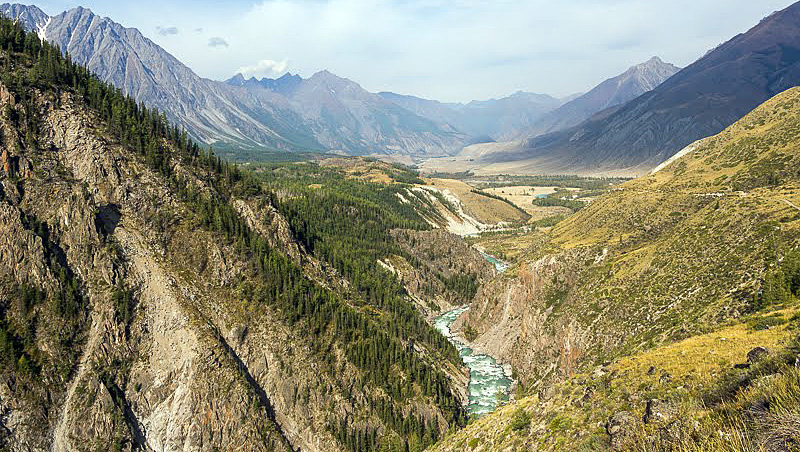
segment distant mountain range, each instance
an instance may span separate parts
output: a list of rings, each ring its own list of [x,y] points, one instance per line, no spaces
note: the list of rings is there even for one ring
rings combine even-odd
[[[548,121],[547,130],[556,129],[582,115],[587,116],[605,107],[641,93],[660,82],[672,66],[661,63],[641,77],[630,76],[616,88],[590,91],[591,99],[557,99],[545,94],[519,92],[505,98],[459,104],[450,104],[386,92],[376,94],[368,92],[352,81],[322,71],[307,79],[289,73],[277,79],[247,79],[239,74],[224,82],[204,79],[134,28],[126,28],[85,8],[79,7],[51,17],[35,6],[2,4],[0,12],[18,20],[41,37],[57,44],[78,62],[86,65],[102,79],[113,84],[138,100],[163,111],[198,140],[224,150],[228,156],[257,161],[264,151],[322,151],[349,154],[397,154],[416,159],[456,154],[465,146],[474,143],[512,140],[532,136],[544,127],[542,121]]]
[[[474,101],[467,104],[450,104],[387,92],[380,93],[383,97],[421,116],[434,120],[443,120],[474,137],[485,137],[485,141],[510,141],[533,137],[577,125],[601,110],[627,102],[651,90],[679,71],[678,67],[664,62],[657,56],[648,61],[634,66],[623,73],[605,81],[585,94],[571,96],[565,99],[556,99],[548,95],[520,92],[503,99],[486,101]]]
[[[398,153],[421,157],[455,153],[470,139],[467,135],[447,126],[416,115],[375,94],[369,93],[353,82],[323,71],[306,80],[291,75],[278,80],[273,87],[257,86],[235,78],[226,83],[201,78],[174,57],[133,28],[126,28],[79,6],[51,18],[35,6],[0,4],[0,12],[21,21],[29,29],[38,31],[40,37],[57,44],[78,62],[86,65],[101,78],[151,107],[158,107],[200,141],[230,150],[238,157],[256,159],[266,150],[293,151],[341,151],[349,154]]]
[[[603,82],[587,93],[563,105],[557,109],[548,113],[541,118],[530,128],[524,132],[525,137],[529,138],[564,129],[577,125],[589,118],[599,111],[626,103],[649,91],[653,90],[680,70],[677,66],[663,62],[659,57],[654,57],[646,62],[633,66],[621,75],[614,77]]]
[[[519,92],[504,98],[485,101],[473,101],[467,104],[455,103],[446,103],[383,91],[380,95],[392,102],[419,115],[435,121],[444,121],[475,138],[481,139],[475,141],[502,141],[514,139],[531,128],[546,114],[562,105],[566,100],[557,99],[549,95],[523,92]]]
[[[575,127],[530,139],[516,149],[485,153],[474,164],[512,167],[519,173],[546,173],[575,172],[594,173],[627,171],[640,173],[652,168],[696,140],[716,134],[771,97],[800,83],[800,2],[782,11],[772,14],[746,33],[737,36],[716,48],[654,89],[623,105],[604,110]]]
[[[240,74],[224,82],[204,79],[133,28],[126,28],[81,6],[52,17],[34,6],[3,4],[0,10],[70,53],[73,59],[148,106],[159,108],[199,140],[242,160],[258,160],[267,151],[315,151],[355,155],[392,154],[419,161],[431,157],[454,155],[470,144],[499,142],[495,151],[483,152],[475,160],[476,165],[500,165],[524,173],[635,171],[650,169],[695,140],[717,133],[765,100],[800,81],[800,11],[798,4],[767,18],[750,31],[727,42],[683,70],[656,57],[606,81],[581,96],[561,100],[544,94],[520,92],[504,98],[462,104],[441,102],[388,92],[370,93],[353,81],[322,71],[306,79],[290,73],[276,79],[247,79]]]
[[[368,92],[351,80],[339,77],[327,71],[321,71],[306,80],[296,75],[287,74],[278,79],[246,80],[239,74],[224,83],[241,101],[254,98],[264,105],[278,99],[304,120],[307,132],[319,143],[318,150],[335,150],[350,154],[391,153],[422,157],[433,155],[444,155],[458,151],[470,139],[467,135],[446,123],[439,123],[415,114],[373,93]]]

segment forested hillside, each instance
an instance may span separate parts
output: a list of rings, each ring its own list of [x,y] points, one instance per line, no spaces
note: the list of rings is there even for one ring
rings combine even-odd
[[[391,202],[392,191],[372,193],[372,186],[337,188],[337,176],[314,178],[333,187],[319,192],[238,169],[199,147],[157,111],[145,108],[61,55],[60,51],[6,19],[0,21],[2,129],[2,216],[0,334],[2,357],[0,412],[0,446],[36,450],[159,450],[184,444],[217,448],[332,450],[419,450],[465,420],[461,397],[452,380],[462,375],[457,350],[429,326],[406,298],[403,287],[387,271],[375,268],[375,258],[400,251],[385,232],[394,228],[430,229],[413,210]],[[197,422],[205,413],[218,413],[212,420]]]

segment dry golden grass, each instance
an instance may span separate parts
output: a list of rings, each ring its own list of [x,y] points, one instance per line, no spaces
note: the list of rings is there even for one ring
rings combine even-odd
[[[450,179],[426,179],[426,183],[440,190],[447,190],[459,199],[463,204],[467,212],[482,223],[492,225],[500,223],[517,223],[525,220],[524,214],[514,207],[502,201],[477,194],[472,192],[473,187],[463,182]]]
[[[545,195],[555,193],[557,187],[510,186],[499,187],[483,189],[482,191],[501,197],[510,201],[530,215],[529,223],[542,219],[558,215],[568,215],[573,212],[568,208],[555,206],[551,207],[545,207],[535,206],[533,202],[537,197],[537,195]]]
[[[735,364],[745,362],[746,354],[755,347],[761,346],[776,349],[793,335],[787,324],[756,332],[745,323],[739,323],[714,332],[693,337],[619,360],[610,367],[622,374],[627,374],[638,381],[644,381],[651,366],[666,371],[674,377],[688,376],[699,382],[708,382]],[[797,312],[797,307],[776,311],[787,320]]]

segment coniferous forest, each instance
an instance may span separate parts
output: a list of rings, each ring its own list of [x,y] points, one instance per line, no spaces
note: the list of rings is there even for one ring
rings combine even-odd
[[[4,18],[0,22],[0,47],[3,51],[2,81],[23,109],[6,108],[4,114],[26,133],[20,147],[27,152],[37,152],[39,128],[35,99],[36,93],[53,92],[58,103],[62,93],[72,93],[94,112],[105,131],[150,167],[190,206],[198,226],[217,234],[248,260],[254,279],[243,289],[265,307],[279,311],[287,323],[315,336],[316,352],[329,361],[337,359],[329,352],[332,346],[344,348],[346,359],[360,370],[360,379],[384,390],[386,396],[371,401],[377,414],[398,439],[397,450],[420,449],[439,438],[440,425],[411,414],[403,407],[418,397],[432,401],[441,409],[450,425],[463,425],[466,418],[448,378],[435,363],[441,359],[460,366],[457,350],[429,325],[406,299],[404,288],[394,276],[375,265],[377,259],[400,252],[387,231],[398,228],[425,229],[430,227],[411,207],[400,205],[392,188],[376,189],[376,184],[350,182],[334,174],[298,173],[300,180],[282,179],[265,170],[255,174],[228,163],[191,140],[186,132],[169,123],[163,114],[136,102],[74,62],[59,49]],[[245,197],[274,205],[286,216],[296,239],[309,251],[337,269],[354,286],[353,294],[338,294],[305,277],[301,268],[266,239],[252,230],[232,206],[231,199]],[[60,293],[46,293],[33,287],[19,287],[20,303],[29,310],[35,305],[46,304],[73,325],[74,337],[65,337],[64,341],[78,341],[88,310],[81,297],[81,283],[64,265],[56,244],[52,244],[50,262],[55,272],[62,275]],[[15,366],[33,375],[49,363],[42,362],[35,342],[37,316],[27,316],[25,324],[9,324],[4,313],[0,321],[0,351],[4,365]],[[351,450],[374,450],[381,441],[378,432],[355,429],[333,414],[329,430]],[[131,319],[132,293],[120,286],[114,295],[118,321],[127,322]],[[212,190],[204,193],[191,186],[175,168],[178,164],[202,175]],[[47,225],[32,218],[29,227],[48,244]],[[281,198],[275,191],[292,187],[297,195]],[[324,190],[297,189],[310,183],[324,184]],[[412,350],[420,344],[431,353],[426,358]],[[415,181],[415,175],[405,172],[406,181]]]

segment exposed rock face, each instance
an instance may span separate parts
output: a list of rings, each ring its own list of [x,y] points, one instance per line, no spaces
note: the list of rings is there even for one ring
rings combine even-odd
[[[0,9],[6,17],[12,17],[20,21],[27,29],[35,31],[40,31],[46,24],[49,18],[48,15],[36,6],[29,6],[18,4],[5,4],[0,5]]]
[[[365,154],[380,151],[418,156],[445,155],[457,152],[467,140],[466,136],[450,127],[428,120],[364,90],[355,83],[323,72],[306,81],[290,75],[271,84],[248,83],[235,77],[227,83],[203,79],[163,49],[145,37],[136,28],[126,28],[81,6],[50,18],[36,7],[5,4],[0,7],[2,14],[21,20],[29,29],[38,31],[43,38],[58,45],[76,61],[87,66],[102,79],[150,107],[158,108],[202,142],[236,146],[251,154],[266,150],[304,151],[339,150],[354,154]]]
[[[331,369],[330,360],[313,351],[312,338],[297,326],[290,328],[275,309],[255,305],[240,287],[248,278],[248,264],[229,242],[194,224],[189,207],[163,178],[130,152],[96,130],[99,120],[66,93],[59,99],[47,94],[34,99],[41,116],[36,148],[13,149],[20,140],[7,118],[1,118],[3,156],[7,162],[15,158],[33,170],[0,177],[0,297],[13,299],[21,284],[55,293],[63,287],[65,275],[74,275],[81,304],[74,324],[65,324],[46,302],[34,305],[39,327],[37,349],[48,357],[41,360],[54,366],[42,369],[43,381],[34,381],[23,370],[0,369],[0,445],[16,450],[44,451],[123,450],[183,451],[230,450],[278,450],[335,451],[345,447],[331,434],[330,423],[342,417],[382,432],[386,427],[366,393],[376,393],[370,383],[357,384],[359,371],[345,359]],[[254,229],[301,266],[307,277],[347,295],[347,282],[294,243],[287,222],[269,203],[240,200],[231,203]],[[444,429],[447,422],[435,406],[416,401],[405,409]],[[194,182],[202,190],[212,190],[197,169],[176,163],[173,172]],[[328,353],[339,356],[344,352],[333,344]],[[63,275],[53,270],[53,259],[59,260]],[[15,311],[8,314],[12,322],[24,315]],[[66,331],[73,331],[69,344],[62,341]]]
[[[579,277],[578,262],[588,258],[585,252],[573,252],[558,256],[549,256],[533,262],[522,263],[516,270],[516,278],[503,275],[481,288],[468,313],[454,323],[453,331],[463,331],[468,327],[477,332],[478,336],[474,343],[480,350],[488,350],[504,362],[511,363],[515,371],[525,384],[546,388],[548,383],[570,374],[577,369],[591,336],[589,330],[574,319],[556,315],[545,300],[561,291],[560,287],[574,285]]]
[[[272,447],[285,448],[291,444],[266,406],[252,402],[253,383],[236,376],[234,354],[227,352],[209,328],[222,319],[210,320],[207,309],[200,307],[209,300],[199,287],[175,272],[156,230],[144,220],[158,209],[182,209],[179,203],[154,177],[126,157],[122,150],[86,132],[92,119],[73,106],[69,98],[62,99],[63,108],[50,109],[43,123],[46,147],[55,150],[42,155],[36,167],[68,172],[79,181],[77,185],[53,184],[37,178],[25,181],[24,200],[34,200],[30,214],[26,205],[8,196],[2,204],[4,211],[39,217],[51,225],[51,236],[65,252],[65,262],[84,284],[90,312],[76,372],[61,387],[53,386],[49,420],[46,424],[35,423],[29,431],[31,411],[14,407],[15,418],[8,425],[15,445],[40,450],[68,451],[111,448],[115,444],[127,444],[147,450],[202,450],[212,447],[225,448],[244,441],[267,450]],[[21,232],[4,245],[4,252],[25,255],[27,260],[1,259],[2,274],[52,288],[59,276],[48,273],[43,253],[25,237],[34,234]],[[135,321],[125,326],[115,319],[111,289],[123,281],[137,290]],[[101,224],[114,216],[98,217],[104,206],[118,206],[117,224]],[[13,389],[2,395],[3,405],[20,399]],[[242,270],[239,264],[224,269],[227,278]],[[231,259],[230,251],[219,247],[214,251]],[[203,419],[198,413],[227,413]],[[293,444],[303,444],[303,438],[295,434]],[[15,223],[8,218],[2,223],[5,228]],[[174,246],[181,240],[178,236],[167,246]],[[265,382],[263,372],[254,374]],[[9,268],[14,261],[23,264]]]

